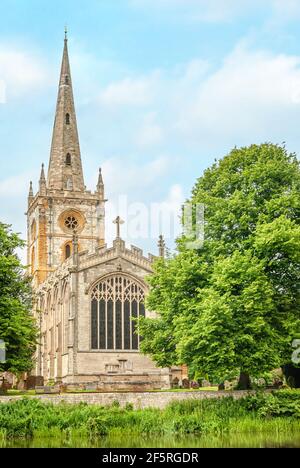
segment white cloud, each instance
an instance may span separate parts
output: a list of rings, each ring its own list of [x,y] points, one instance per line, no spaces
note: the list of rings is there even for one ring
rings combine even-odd
[[[0,182],[1,215],[0,223],[1,222],[12,226],[13,231],[19,233],[22,239],[26,239],[27,234],[26,231],[26,219],[25,214],[29,185],[29,181],[37,177],[37,173],[29,172],[25,173],[3,179]],[[26,264],[26,248],[21,248],[17,252],[23,264]]]
[[[105,183],[110,195],[114,197],[117,195],[136,193],[141,189],[148,188],[155,182],[161,178],[167,173],[170,162],[170,157],[162,155],[154,159],[147,163],[141,163],[137,164],[136,161],[130,162],[129,157],[117,157],[106,160],[102,165],[102,170]],[[95,181],[90,185],[95,186]]]
[[[4,80],[0,80],[0,104],[4,104],[6,101],[6,84]]]
[[[300,12],[300,4],[299,0],[274,0],[272,1],[273,7],[273,16],[274,16],[279,20],[287,20],[299,18]]]
[[[181,115],[177,123],[177,128],[187,134],[202,138],[224,137],[235,134],[239,137],[247,135],[254,138],[263,133],[273,137],[279,125],[283,128],[287,128],[289,122],[282,119],[283,114],[292,116],[294,112],[300,112],[300,57],[282,55],[275,55],[264,52],[252,52],[241,46],[235,49],[225,60],[221,68],[201,81],[187,92],[187,105],[182,110]]]
[[[139,147],[144,148],[152,147],[159,144],[163,141],[163,131],[160,125],[157,124],[156,119],[156,113],[152,112],[143,117],[145,118],[141,127],[137,132],[135,140],[136,143]]]
[[[179,64],[172,70],[162,69],[143,77],[143,83],[151,84],[152,94],[143,86],[142,96],[135,92],[133,85],[126,99],[120,97],[123,93],[117,94],[122,105],[116,105],[119,113],[118,118],[121,122],[127,122],[123,132],[132,136],[131,142],[137,151],[142,150],[165,154],[177,147],[180,152],[184,151],[188,157],[188,151],[209,151],[210,155],[220,151],[225,151],[236,144],[247,144],[251,142],[272,141],[277,142],[295,140],[295,122],[300,119],[300,56],[274,53],[262,50],[253,50],[246,41],[242,41],[225,58],[217,69],[200,58],[196,58],[184,64]],[[132,180],[135,187],[139,187],[141,178],[131,166],[127,167],[128,181]],[[137,103],[143,103],[142,107],[135,110],[135,119],[128,118],[129,110],[138,95]],[[112,171],[108,162],[108,172],[113,174],[111,181],[118,180],[117,186],[125,187],[124,181],[116,179],[116,171]],[[140,77],[133,75],[126,79],[126,83],[139,83]],[[147,181],[151,172],[146,166],[143,180]],[[111,95],[112,101],[117,103],[118,99]],[[116,85],[115,89],[124,89]]]
[[[164,175],[168,174],[165,159],[161,159],[158,155],[172,153],[183,154],[189,164],[189,153],[207,154],[210,158],[217,153],[226,151],[235,145],[247,144],[253,142],[271,141],[278,142],[296,140],[295,124],[300,118],[300,56],[277,54],[263,50],[253,50],[246,41],[242,41],[224,59],[217,69],[214,64],[197,57],[186,63],[177,64],[173,69],[163,69],[152,71],[143,77],[134,74],[128,75],[126,79],[110,84],[104,92],[107,105],[113,105],[118,114],[117,120],[122,123],[122,133],[127,138],[123,157],[111,159],[106,162],[108,177],[108,186],[116,187],[117,192],[130,190],[138,192],[143,183],[151,185],[153,172],[147,163],[137,168],[137,161],[128,164],[129,153],[146,152],[150,157],[150,151],[155,164],[163,162]],[[126,159],[126,178],[123,170],[117,169],[123,165]],[[174,161],[171,161],[169,168],[174,166]],[[103,100],[100,105],[103,110]]]
[[[218,69],[213,69],[210,64],[197,58],[185,64],[178,65],[172,70],[161,70],[143,77],[143,83],[151,83],[152,93],[143,86],[141,95],[134,91],[134,84],[130,89],[130,93],[126,94],[126,99],[121,91],[129,87],[111,86],[107,89],[119,89],[109,97],[117,104],[118,99],[124,104],[118,107],[121,120],[127,122],[128,132],[134,135],[133,142],[138,149],[156,149],[161,152],[167,151],[165,145],[192,145],[200,150],[204,148],[216,148],[217,143],[223,150],[228,144],[234,146],[244,139],[255,141],[277,140],[283,135],[286,140],[291,134],[291,122],[295,121],[295,114],[300,120],[300,56],[273,53],[261,50],[252,50],[246,42],[242,41],[223,61]],[[135,100],[143,104],[142,111],[133,122],[127,119],[128,110]],[[139,184],[135,171],[128,166],[129,179]],[[140,78],[133,75],[125,83],[140,83]],[[147,180],[150,171],[146,168],[143,180]]]
[[[117,81],[110,84],[101,92],[99,99],[101,103],[110,106],[145,106],[153,99],[155,92],[155,85],[157,78],[157,73],[154,72],[153,74],[147,77],[128,77],[120,81]]]
[[[130,0],[130,4],[133,8],[142,9],[148,12],[151,11],[161,16],[162,12],[169,21],[172,18],[178,18],[182,21],[183,20],[207,22],[211,23],[228,21],[240,16],[248,14],[251,10],[265,6],[271,6],[274,0],[265,0],[264,4],[263,6],[261,0],[176,0]]]
[[[8,199],[22,197],[25,201],[28,194],[29,186],[29,181],[33,179],[36,175],[31,172],[27,172],[25,173],[19,174],[15,176],[9,177],[5,179],[0,180],[0,196],[4,198],[10,198]]]
[[[18,96],[27,92],[48,82],[48,75],[44,65],[41,60],[34,55],[15,47],[11,47],[4,44],[0,44],[0,81],[4,84],[8,96]]]
[[[295,20],[300,14],[300,5],[299,0],[205,0],[130,0],[130,4],[132,8],[143,10],[148,13],[150,12],[154,13],[160,18],[164,17],[168,21],[175,19],[181,21],[217,23],[233,21],[237,18],[247,16],[251,13],[257,14],[261,11],[265,11],[271,17],[276,21]]]

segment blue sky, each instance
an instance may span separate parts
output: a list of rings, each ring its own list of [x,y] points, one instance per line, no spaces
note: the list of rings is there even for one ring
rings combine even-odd
[[[107,227],[109,241],[113,235],[111,222],[116,210],[129,219],[141,203],[150,208],[163,206],[177,217],[178,207],[189,194],[195,181],[214,160],[225,155],[232,147],[268,141],[279,143],[285,141],[290,151],[300,153],[300,0],[95,0],[79,1],[1,0],[0,62],[0,220],[11,224],[25,236],[26,225],[25,212],[29,181],[33,180],[36,191],[41,163],[48,163],[65,24],[69,31],[69,48],[86,185],[91,189],[95,186],[99,165],[103,168],[107,194],[113,205],[108,205]],[[155,252],[155,241],[142,229],[139,240],[125,233],[127,240]],[[120,196],[126,196],[131,205],[129,214],[121,207],[115,208]],[[172,245],[171,232],[167,243]]]

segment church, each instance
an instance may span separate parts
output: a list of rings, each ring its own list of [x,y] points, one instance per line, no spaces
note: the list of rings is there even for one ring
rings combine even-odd
[[[34,194],[31,182],[29,191],[27,216],[28,242],[28,262],[34,290],[34,313],[39,327],[40,339],[35,358],[35,367],[32,377],[47,383],[58,383],[70,388],[94,388],[100,391],[154,389],[169,388],[173,377],[182,373],[180,368],[157,368],[153,362],[139,351],[140,341],[136,328],[136,318],[153,314],[145,309],[145,297],[148,291],[145,279],[152,271],[153,255],[144,256],[142,250],[134,246],[127,248],[120,232],[122,221],[118,216],[116,220],[116,237],[111,248],[105,244],[105,189],[101,169],[95,191],[90,191],[85,187],[76,117],[68,52],[67,34],[65,38],[49,165],[47,175],[43,164],[40,177],[38,193]],[[164,241],[160,238],[160,255],[164,255]]]

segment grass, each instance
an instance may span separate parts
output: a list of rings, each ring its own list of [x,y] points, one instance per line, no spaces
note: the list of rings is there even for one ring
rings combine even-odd
[[[10,396],[25,396],[36,395],[35,390],[19,390],[9,389],[11,390],[7,390],[7,395]]]
[[[238,400],[228,397],[220,399],[188,400],[180,402],[174,402],[163,410],[155,409],[133,410],[132,405],[128,405],[121,409],[116,401],[111,407],[104,407],[83,403],[76,405],[63,403],[55,405],[35,399],[25,399],[0,404],[0,440],[21,438],[25,439],[42,438],[81,437],[92,440],[96,438],[115,435],[126,435],[164,436],[177,435],[184,436],[191,435],[212,436],[233,434],[262,433],[285,434],[300,433],[300,391],[285,390],[270,394],[262,394],[250,395]]]

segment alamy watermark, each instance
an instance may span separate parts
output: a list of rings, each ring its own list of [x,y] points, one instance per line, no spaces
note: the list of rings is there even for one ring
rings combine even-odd
[[[291,359],[293,363],[294,364],[299,365],[300,363],[300,338],[296,338],[298,339],[294,339],[292,343],[292,347],[294,350],[292,354],[292,358]]]
[[[5,81],[0,79],[0,104],[5,104],[6,102],[6,85]]]
[[[204,204],[195,204],[188,202],[183,205],[183,233],[186,239],[186,248],[191,250],[203,248],[204,238],[204,217],[205,211]]]
[[[119,221],[119,230],[124,238],[134,241],[143,240],[156,240],[162,234],[165,240],[172,242],[177,238],[183,235],[187,249],[198,249],[202,248],[204,240],[204,216],[205,212],[203,204],[196,204],[189,202],[183,204],[179,203],[154,203],[148,204],[140,203],[129,203],[126,195],[122,195],[114,202],[108,202],[107,211],[114,220],[118,216],[124,219]],[[104,213],[99,212],[99,217],[104,216]],[[126,222],[122,222],[125,218]]]
[[[4,341],[0,339],[0,363],[5,363],[6,361],[6,346]]]

